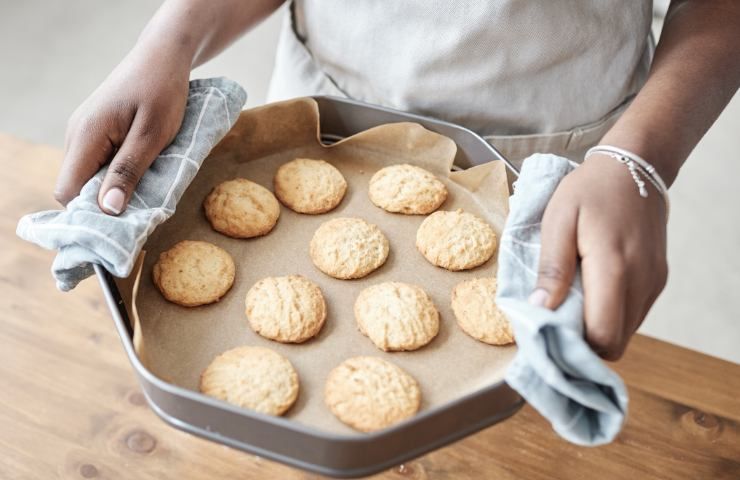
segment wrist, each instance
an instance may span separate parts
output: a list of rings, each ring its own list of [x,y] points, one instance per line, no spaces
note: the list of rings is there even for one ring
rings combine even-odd
[[[621,120],[602,138],[599,144],[610,145],[632,152],[649,162],[655,169],[668,187],[673,183],[685,158],[684,154],[676,149],[670,139],[667,131],[655,133],[645,129],[628,129],[622,126]]]
[[[129,58],[138,63],[143,63],[158,69],[166,68],[171,71],[187,72],[188,76],[200,47],[191,34],[178,32],[171,34],[164,32],[149,31],[149,27],[146,28],[128,54]]]
[[[592,148],[586,153],[584,164],[592,165],[595,161],[611,160],[613,166],[619,166],[628,172],[641,198],[647,199],[649,195],[648,191],[651,185],[664,202],[666,218],[670,207],[670,203],[667,186],[657,170],[648,162],[643,158],[633,152],[628,151],[612,145],[601,144]]]

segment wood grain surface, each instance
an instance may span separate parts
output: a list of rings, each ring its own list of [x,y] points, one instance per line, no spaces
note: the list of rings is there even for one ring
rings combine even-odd
[[[71,294],[58,293],[48,271],[54,254],[19,240],[14,233],[18,218],[24,213],[57,207],[51,193],[61,158],[59,150],[31,144],[0,134],[0,455],[0,479],[274,479],[320,478],[313,475],[190,436],[165,425],[148,409],[121,346],[95,278],[85,281]],[[636,336],[623,360],[614,365],[629,386],[630,410],[627,426],[612,445],[596,448],[576,447],[558,438],[544,420],[528,406],[508,421],[375,477],[385,479],[612,479],[740,479],[740,366],[645,337]]]

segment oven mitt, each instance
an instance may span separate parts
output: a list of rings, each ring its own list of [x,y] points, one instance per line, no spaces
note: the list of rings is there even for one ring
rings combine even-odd
[[[575,444],[593,446],[610,443],[620,431],[627,411],[628,398],[626,389],[620,377],[608,367],[591,349],[584,339],[583,312],[583,293],[579,268],[569,294],[561,306],[555,311],[529,304],[527,300],[536,283],[540,248],[540,233],[541,221],[547,204],[562,178],[576,167],[568,159],[548,154],[536,154],[525,159],[510,202],[510,210],[500,243],[496,302],[511,322],[518,347],[518,351],[506,374],[506,382],[548,420],[559,435]]]
[[[68,204],[65,210],[45,211],[27,215],[21,218],[17,227],[17,233],[22,239],[59,251],[51,267],[59,290],[70,291],[81,281],[94,273],[93,264],[99,264],[117,277],[128,277],[147,238],[157,226],[172,216],[179,200],[211,150],[234,125],[246,100],[246,91],[236,83],[224,77],[191,81],[184,118],[180,130],[172,142],[156,159],[139,183],[126,210],[120,216],[110,216],[101,211],[96,200],[99,188],[107,170],[107,165],[84,185],[79,195]]]

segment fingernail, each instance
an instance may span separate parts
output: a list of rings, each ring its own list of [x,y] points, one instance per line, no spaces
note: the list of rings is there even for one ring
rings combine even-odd
[[[124,207],[125,194],[121,188],[115,187],[109,190],[103,197],[103,207],[107,210],[117,215],[121,213]]]
[[[549,295],[547,291],[541,288],[537,288],[532,292],[528,298],[528,302],[532,305],[542,307],[544,307],[549,298]]]

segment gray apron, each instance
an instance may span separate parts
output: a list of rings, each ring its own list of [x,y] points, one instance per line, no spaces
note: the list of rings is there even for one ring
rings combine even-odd
[[[306,95],[331,95],[345,97],[450,121],[476,131],[516,164],[534,152],[555,153],[579,162],[587,149],[596,144],[617,120],[646,80],[654,47],[650,35],[652,2],[643,0],[512,0],[443,2],[439,0],[393,1],[369,0],[295,0],[285,18],[267,100],[274,101]]]

